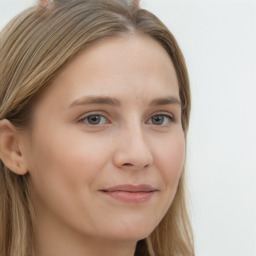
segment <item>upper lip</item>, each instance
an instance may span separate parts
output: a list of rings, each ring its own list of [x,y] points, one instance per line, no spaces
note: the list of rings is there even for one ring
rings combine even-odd
[[[101,190],[104,192],[124,191],[127,192],[152,192],[157,191],[159,190],[150,185],[146,184],[133,185],[129,184],[122,184],[117,186],[109,187],[108,188]]]

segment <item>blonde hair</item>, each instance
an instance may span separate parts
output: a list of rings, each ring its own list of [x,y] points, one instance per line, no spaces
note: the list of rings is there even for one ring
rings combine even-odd
[[[174,37],[162,22],[150,12],[140,8],[128,0],[58,0],[49,4],[48,8],[43,9],[36,6],[26,10],[14,18],[3,30],[0,35],[0,119],[7,119],[17,127],[28,129],[33,105],[44,89],[51,84],[51,80],[57,76],[58,72],[87,47],[97,41],[130,33],[146,35],[157,41],[168,53],[175,67],[179,83],[180,97],[183,105],[182,114],[182,125],[186,137],[188,128],[190,111],[190,94],[188,74],[182,53]],[[29,194],[29,174],[21,176],[15,174],[11,171],[0,161],[0,255],[5,256],[9,255],[16,256],[34,256],[33,247],[33,233],[34,213]],[[194,254],[192,229],[186,205],[184,169],[183,171],[173,203],[163,219],[149,237],[138,242],[135,255],[146,256],[176,256],[180,255],[193,256]]]

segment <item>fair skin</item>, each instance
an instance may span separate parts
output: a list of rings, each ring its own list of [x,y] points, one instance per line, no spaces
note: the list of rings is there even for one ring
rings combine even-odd
[[[13,131],[13,148],[20,154],[12,161],[14,171],[16,162],[16,173],[23,174],[29,171],[33,193],[33,201],[36,211],[36,228],[35,247],[37,256],[100,256],[104,255],[133,256],[137,241],[148,236],[159,223],[172,203],[183,167],[185,152],[185,140],[181,122],[181,109],[178,83],[174,67],[169,56],[159,44],[150,38],[136,35],[127,35],[120,37],[108,39],[92,45],[65,67],[37,103],[34,109],[32,134],[28,136],[21,131],[16,130],[7,122],[2,122],[0,129]]]

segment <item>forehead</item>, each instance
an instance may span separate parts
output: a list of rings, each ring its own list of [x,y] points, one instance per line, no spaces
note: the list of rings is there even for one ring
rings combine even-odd
[[[119,98],[126,100],[131,98],[141,100],[150,99],[155,96],[161,97],[168,93],[179,98],[179,91],[177,78],[174,66],[170,57],[162,46],[156,41],[146,36],[131,34],[102,40],[93,44],[70,62],[54,80],[47,93],[54,95],[55,99],[61,98],[67,101],[72,101],[83,95],[98,95],[109,96]]]

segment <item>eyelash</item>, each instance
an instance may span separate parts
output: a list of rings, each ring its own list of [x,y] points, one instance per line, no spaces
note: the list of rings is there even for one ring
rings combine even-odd
[[[111,123],[107,117],[106,117],[102,114],[94,113],[96,114],[91,114],[84,117],[78,120],[79,123],[82,123],[91,126],[102,126]],[[175,122],[175,120],[174,116],[170,114],[159,113],[152,116],[148,119],[147,123],[151,125],[162,126],[166,126],[170,125],[170,124]],[[152,121],[152,119],[158,117],[160,117],[164,119],[164,124],[154,124]],[[89,123],[88,120],[88,119],[92,117],[100,118],[101,119],[99,123],[93,124]],[[102,125],[102,123],[100,123],[102,119],[102,118],[106,120],[105,121]],[[168,119],[168,121],[165,120]],[[84,121],[87,120],[86,122]],[[151,121],[149,121],[150,119]]]
[[[107,121],[109,121],[106,123],[111,123],[110,122],[104,115],[95,113],[96,114],[91,114],[83,117],[77,122],[81,123],[85,123],[86,125],[93,126],[104,125],[105,123],[103,124],[98,123],[96,124],[92,124],[88,123],[88,119],[91,117],[100,117],[101,119],[103,118]],[[87,120],[87,122],[83,121],[86,120]]]
[[[149,120],[151,120],[151,123],[149,123],[155,125],[152,123],[152,119],[157,117],[160,118],[158,117],[165,118],[163,119],[167,122],[164,122],[164,124],[159,124],[161,125],[154,124],[157,126],[167,126],[171,124],[169,123],[174,123],[175,121],[174,116],[169,114],[164,114],[161,113],[151,116]],[[169,120],[166,121],[166,119],[167,119]]]

